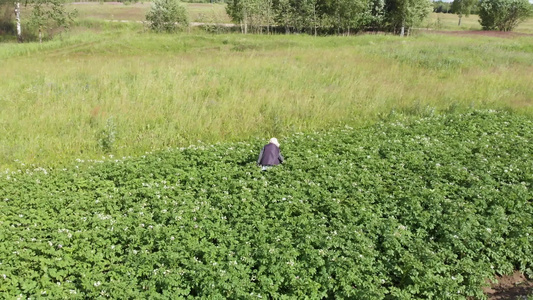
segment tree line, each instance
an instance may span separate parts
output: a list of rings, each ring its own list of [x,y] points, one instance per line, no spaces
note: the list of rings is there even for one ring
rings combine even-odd
[[[349,34],[363,30],[382,30],[394,32],[403,35],[426,18],[432,10],[432,3],[428,0],[227,0],[227,12],[234,22],[241,24],[243,33],[252,32],[268,32],[275,30],[287,33],[332,34]]]
[[[402,35],[409,34],[410,29],[422,22],[436,6],[429,0],[227,0],[226,11],[235,23],[240,25],[242,33],[305,33],[314,35],[325,34],[348,35],[361,31],[386,31]],[[39,40],[42,41],[43,30],[48,28],[67,27],[76,14],[65,9],[64,0],[23,0],[24,2],[13,0],[0,0],[0,35],[10,31],[15,31],[19,42],[22,42],[20,11],[21,4],[32,6],[28,24],[38,31]],[[484,30],[510,31],[533,14],[533,6],[526,0],[454,0],[450,8],[459,18],[459,26],[463,16],[468,16],[475,7],[480,19],[479,22]],[[154,0],[146,18],[154,31],[173,31],[177,28],[183,28],[188,26],[187,10],[176,0]],[[14,21],[10,20],[14,13]]]
[[[349,34],[364,30],[393,32],[402,35],[409,32],[412,27],[419,25],[437,6],[429,0],[227,0],[227,12],[234,22],[241,25],[242,32],[267,33],[273,31],[289,33],[330,34]],[[491,30],[510,31],[533,14],[533,6],[526,0],[454,0],[448,8],[458,15],[459,27],[463,16],[468,16],[473,12],[479,14],[479,22],[484,30]]]

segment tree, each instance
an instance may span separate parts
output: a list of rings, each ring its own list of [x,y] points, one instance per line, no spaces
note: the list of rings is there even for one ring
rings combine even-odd
[[[374,31],[382,27],[383,25],[385,14],[385,0],[370,0],[366,9],[364,13],[364,25],[370,27]]]
[[[454,0],[452,4],[452,9],[458,16],[459,17],[458,26],[460,26],[463,15],[467,17],[470,15],[472,9],[476,3],[477,0]]]
[[[152,3],[150,11],[146,14],[146,19],[149,23],[151,29],[157,32],[174,32],[189,26],[189,20],[187,12],[184,6],[183,6],[176,0],[157,0]]]
[[[395,33],[399,27],[400,29],[400,34],[402,37],[405,33],[405,29],[410,30],[411,27],[420,23],[427,17],[432,10],[432,3],[428,0],[386,0],[385,7],[386,14],[385,15],[385,20]]]
[[[285,28],[285,33],[289,33],[291,27],[294,27],[294,10],[290,0],[273,0],[273,8],[275,16],[274,15],[274,20],[279,24]]]
[[[33,0],[30,20],[30,24],[36,26],[38,29],[39,42],[42,43],[42,33],[44,28],[59,28],[61,27],[68,28],[70,22],[74,19],[72,18],[76,15],[76,11],[70,12],[66,11],[63,2],[60,0]]]
[[[58,0],[25,0],[23,4],[30,7],[29,20],[26,24],[32,25],[37,27],[39,32],[39,39],[41,43],[42,41],[43,28],[54,29],[62,27],[67,29],[76,14],[76,10],[72,11],[68,11],[64,5],[64,1]],[[23,42],[22,29],[22,22],[20,14],[21,10],[21,1],[0,0],[0,5],[6,4],[13,5],[14,9],[16,32],[18,42]]]
[[[484,30],[489,30],[512,31],[517,25],[525,20],[532,15],[532,8],[528,0],[481,0],[479,4],[479,11],[480,23]]]
[[[17,39],[20,44],[23,41],[22,38],[21,24],[20,15],[20,2],[18,1],[16,2],[15,3],[15,14],[17,33]]]

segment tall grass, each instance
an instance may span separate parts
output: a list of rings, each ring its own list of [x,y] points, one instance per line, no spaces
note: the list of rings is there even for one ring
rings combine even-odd
[[[267,138],[274,135],[280,137],[291,132],[320,129],[336,124],[364,126],[394,109],[413,114],[426,115],[436,111],[461,110],[471,107],[509,109],[532,115],[533,85],[531,79],[533,72],[533,58],[532,37],[501,39],[481,37],[450,37],[434,35],[422,35],[406,39],[393,36],[375,35],[340,37],[224,35],[158,35],[125,31],[120,34],[87,34],[40,46],[34,44],[0,47],[0,68],[5,75],[0,84],[0,163],[2,167],[13,166],[15,160],[43,165],[69,163],[78,158],[95,158],[109,154],[121,156],[142,154],[147,151],[196,143],[243,139],[252,136]]]
[[[463,16],[460,27],[458,24],[459,19],[456,14],[438,13],[432,13],[421,25],[422,28],[425,28],[437,30],[460,31],[465,30],[483,30],[479,22],[479,15],[470,15],[467,17]],[[514,32],[533,34],[533,18],[529,18],[529,19],[519,24],[513,31]]]
[[[150,2],[137,3],[131,4],[112,3],[84,2],[86,3],[70,4],[67,5],[68,9],[77,9],[79,19],[121,20],[140,21],[144,21],[145,17],[151,6]],[[189,19],[194,22],[206,22],[211,21],[225,23],[232,23],[225,10],[225,4],[215,3],[182,3],[187,9],[189,15]]]

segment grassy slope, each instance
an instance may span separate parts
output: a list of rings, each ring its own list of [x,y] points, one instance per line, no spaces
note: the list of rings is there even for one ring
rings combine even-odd
[[[16,160],[48,164],[83,157],[97,157],[105,153],[100,145],[107,132],[117,134],[110,153],[117,155],[137,154],[156,149],[193,143],[199,139],[209,142],[240,139],[252,136],[284,135],[291,132],[325,127],[340,122],[360,126],[374,121],[379,113],[387,113],[394,108],[414,114],[425,114],[434,109],[442,110],[471,107],[508,108],[531,114],[533,59],[532,37],[502,39],[479,37],[455,37],[424,35],[407,39],[391,36],[325,37],[293,36],[194,35],[155,35],[130,31],[111,31],[97,34],[88,33],[43,45],[4,45],[0,50],[0,67],[11,75],[0,82],[1,128],[6,133],[0,136],[0,154],[4,167]]]

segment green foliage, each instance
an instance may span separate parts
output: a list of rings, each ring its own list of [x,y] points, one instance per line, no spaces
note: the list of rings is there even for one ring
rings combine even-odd
[[[477,1],[475,0],[454,0],[451,7],[452,7],[453,12],[457,14],[460,17],[464,16],[468,17],[469,16],[471,12],[473,7],[476,5]]]
[[[527,0],[481,0],[479,3],[479,11],[480,23],[484,30],[490,30],[511,31],[519,24],[531,16],[533,11],[532,6]]]
[[[5,35],[15,35],[16,31],[15,25],[14,22],[14,13],[13,15],[14,6],[12,2],[8,2],[4,3],[3,1],[0,1],[0,38]]]
[[[392,112],[380,124],[360,130],[344,127],[322,132],[295,134],[280,140],[286,163],[262,173],[255,166],[255,160],[263,140],[227,144],[190,146],[138,157],[85,162],[63,169],[28,168],[0,174],[0,244],[0,293],[6,298],[23,297],[145,299],[179,298],[198,299],[287,299],[291,298],[388,299],[480,299],[485,279],[517,269],[531,273],[533,265],[533,144],[533,123],[531,119],[495,111],[475,111],[470,113],[410,119]]]
[[[433,1],[433,12],[440,13],[453,13],[452,8],[451,9],[452,4],[448,2],[445,2],[440,0],[438,1]]]
[[[432,10],[432,5],[430,1],[426,0],[387,0],[385,6],[386,13],[385,14],[385,22],[384,26],[388,27],[388,29],[395,32],[399,32],[401,27],[408,29],[421,23],[429,14]]]
[[[286,0],[230,0],[226,9],[228,14],[235,22],[247,25],[263,27],[267,24],[271,24],[275,21],[274,25],[284,28],[286,33],[290,31],[326,34],[330,33],[341,34],[350,34],[368,27],[393,30],[399,26],[403,25],[407,28],[416,25],[426,18],[431,10],[432,4],[427,0],[319,0],[292,1]]]
[[[105,127],[100,133],[99,139],[98,141],[99,145],[102,149],[104,152],[109,153],[113,148],[115,143],[116,137],[116,127],[114,123],[112,118],[109,118],[106,123]]]
[[[66,8],[64,1],[58,0],[31,0],[24,2],[24,10],[27,10],[27,15],[23,11],[21,21],[22,23],[21,28],[23,28],[19,41],[21,43],[23,40],[32,41],[38,38],[41,43],[45,33],[49,40],[55,34],[69,28],[77,14],[77,10],[70,10]],[[15,36],[15,24],[13,21],[11,31]],[[0,18],[0,36],[2,33],[2,18]],[[0,4],[0,12],[2,9],[2,4]],[[12,10],[8,13],[12,14]],[[28,14],[30,17],[26,18]],[[8,19],[12,18],[10,15]]]
[[[149,23],[150,29],[157,32],[175,32],[183,29],[189,26],[189,19],[187,11],[184,6],[181,5],[178,0],[157,0],[152,3],[150,11],[146,14],[146,19]]]

